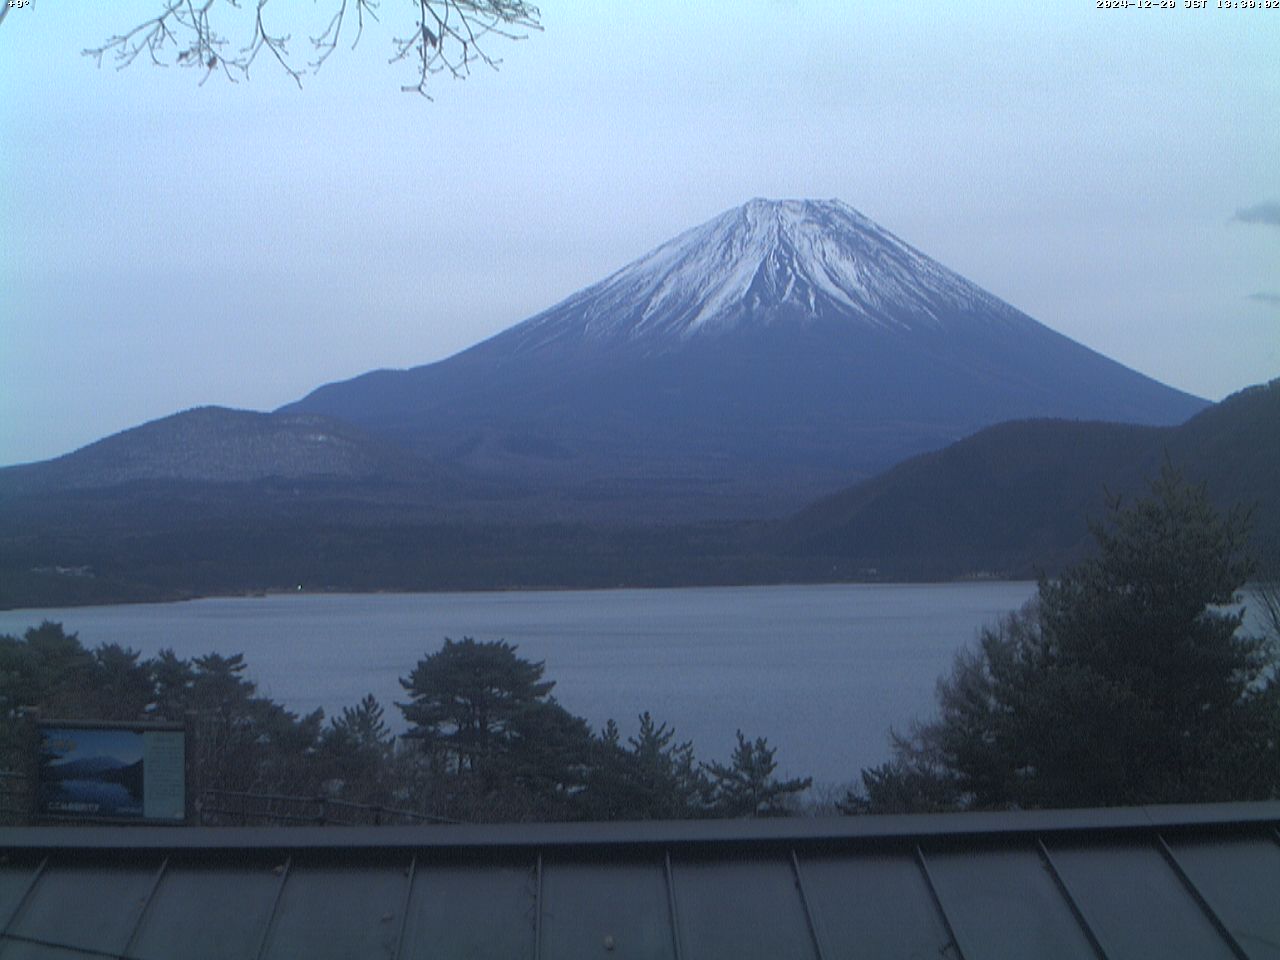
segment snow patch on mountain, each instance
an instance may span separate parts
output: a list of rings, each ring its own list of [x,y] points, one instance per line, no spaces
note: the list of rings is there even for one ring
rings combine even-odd
[[[956,322],[1020,326],[1035,324],[1030,318],[935,261],[841,201],[753,200],[682,234],[602,280],[509,331],[524,349],[572,339],[678,344],[695,337],[717,335],[746,326],[833,319],[896,332],[943,331]]]

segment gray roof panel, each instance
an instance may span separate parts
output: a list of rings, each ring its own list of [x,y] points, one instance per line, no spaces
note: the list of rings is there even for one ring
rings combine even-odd
[[[1230,960],[1236,956],[1154,844],[1100,843],[1062,845],[1047,843],[1051,859],[1084,917],[1109,957],[1160,960],[1178,956]]]
[[[954,950],[948,951],[951,940],[918,863],[910,853],[850,857],[820,856],[800,859],[800,870],[828,960],[833,957],[899,957],[905,960],[937,960],[956,957]]]
[[[586,957],[607,955],[618,960],[676,960],[664,863],[653,860],[637,862],[545,862],[542,885],[541,936],[543,957]]]
[[[284,876],[285,863],[279,859],[249,859],[236,866],[170,865],[140,923],[131,952],[142,958],[172,957],[180,947],[182,960],[217,960],[229,956],[255,958],[263,942]]]
[[[391,960],[398,940],[402,911],[410,875],[409,860],[387,855],[376,860],[346,864],[308,863],[305,869],[291,869],[284,882],[268,938],[266,960],[291,960],[302,957],[327,957],[336,960]]]
[[[1166,838],[1171,850],[1190,881],[1252,960],[1280,960],[1280,836],[1258,838],[1208,837],[1183,838],[1172,836]]]
[[[162,865],[153,858],[143,863],[118,862],[112,858],[97,857],[89,862],[70,865],[50,864],[41,874],[5,932],[3,960],[50,955],[50,950],[38,948],[40,944],[56,944],[75,949],[119,954],[124,952],[150,898]]]
[[[488,827],[211,829],[154,827],[0,828],[0,960],[126,957],[130,960],[308,958],[575,960],[589,956],[674,960],[901,957],[953,958],[1018,957],[1123,957],[1280,959],[1280,803],[968,815],[678,823],[540,824]]]
[[[965,847],[923,850],[923,861],[934,886],[943,913],[954,932],[964,958],[1000,957],[1034,957],[1043,960],[1096,959],[1096,953],[1038,852],[1029,844],[1013,846]]]
[[[535,952],[537,893],[537,872],[534,859],[518,854],[509,861],[470,863],[451,860],[424,864],[421,856],[415,867],[400,958],[406,960],[445,958],[452,960],[486,960],[493,957],[508,960],[533,960]]]
[[[0,855],[0,931],[4,930],[14,916],[39,875],[41,858],[28,855],[17,857],[7,855]]]
[[[774,960],[815,960],[816,954],[791,863],[785,859],[755,860],[686,860],[673,858],[673,883],[683,958],[726,958]]]
[[[94,956],[114,957],[116,954],[88,954],[80,950],[59,947],[37,942],[15,940],[0,950],[1,960],[86,960]]]

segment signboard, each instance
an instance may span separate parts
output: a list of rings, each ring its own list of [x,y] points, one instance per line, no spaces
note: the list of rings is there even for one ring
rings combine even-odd
[[[185,732],[180,724],[120,724],[60,721],[39,722],[39,751],[36,799],[38,816],[65,819],[111,820],[181,823],[186,817]]]

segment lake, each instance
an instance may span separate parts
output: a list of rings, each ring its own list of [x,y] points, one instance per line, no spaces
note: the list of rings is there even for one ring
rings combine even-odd
[[[169,646],[184,659],[207,653],[244,654],[260,692],[301,713],[320,707],[330,716],[372,691],[398,729],[404,728],[394,702],[405,698],[397,680],[448,637],[510,641],[526,659],[543,660],[560,704],[597,727],[614,717],[625,737],[635,733],[642,710],[675,727],[679,740],[691,739],[700,760],[728,760],[739,728],[748,736],[767,736],[785,775],[811,775],[819,785],[853,782],[860,769],[888,758],[887,731],[931,716],[936,681],[980,628],[1021,605],[1036,591],[1031,582],[977,582],[948,584],[828,585],[631,590],[349,595],[296,595],[207,599],[180,603],[0,612],[0,633],[17,634],[47,618],[61,623],[88,647],[117,642],[150,656]]]

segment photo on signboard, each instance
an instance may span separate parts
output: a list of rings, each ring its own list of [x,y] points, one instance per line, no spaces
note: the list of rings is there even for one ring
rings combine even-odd
[[[41,725],[38,763],[37,814],[50,818],[132,820],[179,822],[185,818],[185,736],[182,730],[156,725],[121,726],[53,722]]]
[[[135,729],[72,729],[46,728],[42,730],[38,803],[43,813],[136,818],[143,817],[144,746],[143,733]]]

